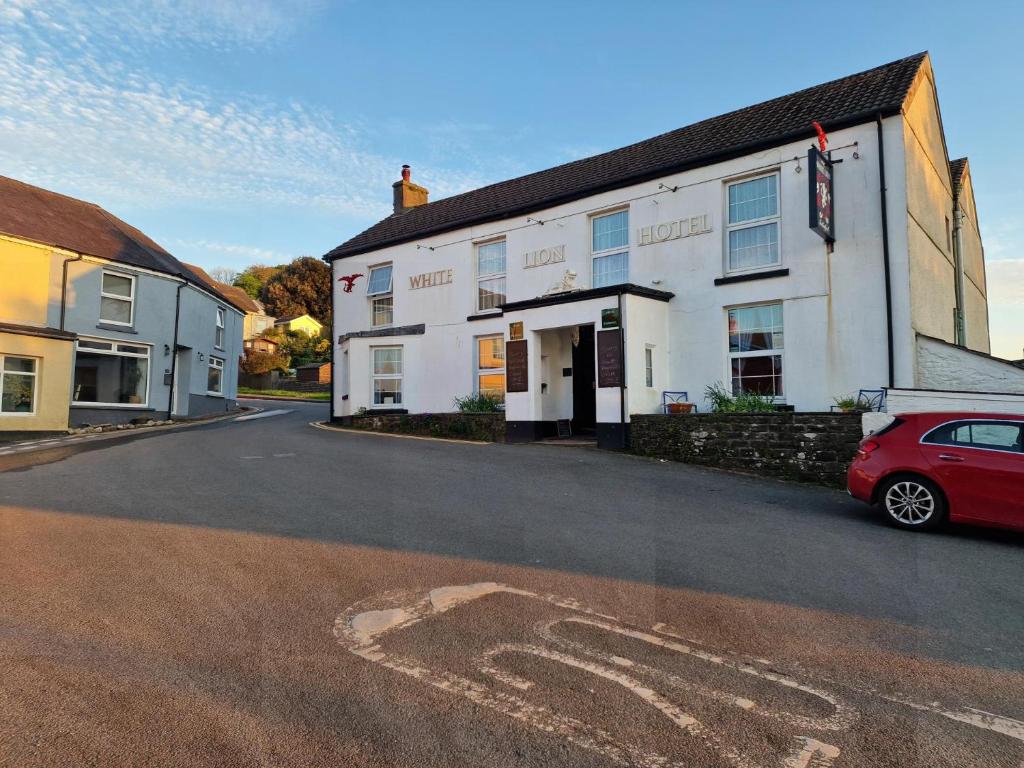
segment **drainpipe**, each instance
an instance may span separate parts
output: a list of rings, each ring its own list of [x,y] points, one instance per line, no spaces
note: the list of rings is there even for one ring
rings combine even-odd
[[[171,353],[172,358],[171,365],[171,380],[168,407],[168,419],[172,418],[175,398],[176,394],[175,379],[178,340],[180,309],[180,298],[182,289],[187,286],[184,276],[178,275],[183,281],[177,288],[173,341]]]
[[[887,338],[888,368],[888,388],[894,388],[894,348],[892,295],[887,206],[883,133],[883,127],[881,114],[877,112],[876,117],[877,138],[879,153],[878,159],[879,167],[881,219],[886,308]]]
[[[333,268],[334,262],[331,262],[330,266],[331,274],[330,288],[331,300],[330,354],[331,354],[330,368],[331,372],[331,383],[330,388],[328,424],[333,424],[335,419],[335,397],[336,375],[335,352],[336,342],[334,318],[335,320],[335,287],[334,272]]]
[[[955,296],[954,337],[955,343],[960,346],[966,346],[964,279],[962,224],[964,215],[957,188],[954,192],[953,226],[952,241],[955,275]]]
[[[77,254],[76,256],[64,259],[62,267],[62,280],[59,330],[65,330],[66,302],[68,268],[69,262],[76,261],[80,261],[84,258],[82,254]]]
[[[622,439],[623,443],[622,447],[626,448],[626,423],[625,419],[626,411],[625,399],[626,385],[626,372],[627,368],[625,356],[625,328],[622,299],[622,292],[618,292],[618,309],[620,336],[620,350],[619,350],[621,369],[620,396],[620,420]]]

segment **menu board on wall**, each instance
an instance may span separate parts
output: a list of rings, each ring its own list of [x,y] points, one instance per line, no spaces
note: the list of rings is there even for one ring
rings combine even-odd
[[[623,383],[621,329],[605,330],[597,332],[597,363],[598,387],[621,387]]]
[[[527,343],[526,339],[506,342],[506,392],[528,392],[528,366]]]

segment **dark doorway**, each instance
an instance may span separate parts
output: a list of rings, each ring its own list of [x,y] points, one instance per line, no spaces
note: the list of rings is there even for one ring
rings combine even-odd
[[[591,433],[595,431],[596,415],[595,335],[593,325],[581,325],[579,329],[579,344],[573,347],[572,354],[573,386],[573,412],[572,425],[573,433],[577,435]]]

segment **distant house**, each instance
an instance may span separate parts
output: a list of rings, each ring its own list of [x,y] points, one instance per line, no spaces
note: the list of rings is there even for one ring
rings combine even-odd
[[[331,382],[331,363],[329,361],[300,365],[296,369],[296,377],[298,382],[317,383],[326,384]]]
[[[255,351],[273,353],[277,353],[281,344],[272,338],[252,338],[243,340],[243,346],[246,352]]]
[[[275,322],[275,327],[285,331],[299,331],[311,336],[320,334],[324,326],[314,318],[307,314],[303,314],[298,316],[280,319]]]
[[[0,431],[51,431],[84,424],[122,423],[141,418],[162,418],[222,412],[234,407],[244,311],[207,276],[190,269],[146,235],[94,204],[0,176],[0,378]]]

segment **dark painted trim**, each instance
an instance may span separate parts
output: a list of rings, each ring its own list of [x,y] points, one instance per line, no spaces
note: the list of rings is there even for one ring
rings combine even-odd
[[[668,303],[674,297],[673,293],[627,283],[611,286],[581,290],[509,303],[501,306],[504,313],[521,310],[589,300],[599,298],[627,295],[634,295]]]
[[[408,409],[398,408],[372,408],[366,410],[365,416],[386,415],[406,415],[409,413]]]
[[[0,333],[8,333],[14,335],[31,336],[66,341],[73,341],[77,339],[77,334],[70,332],[47,327],[45,328],[6,323],[0,323]]]
[[[481,320],[485,320],[491,318],[502,317],[504,312],[500,310],[496,312],[483,313],[467,316],[466,320],[469,322]]]
[[[598,422],[596,426],[597,444],[598,448],[610,450],[624,450],[629,447],[630,427],[629,423],[602,423]]]
[[[788,276],[791,271],[787,268],[778,268],[780,269],[769,270],[721,277],[714,280],[715,286],[744,282]]]
[[[888,368],[888,387],[894,387],[895,373],[894,331],[893,324],[893,304],[888,225],[883,128],[883,114],[879,112],[876,116],[877,139],[879,152],[878,156],[880,205],[881,213],[882,243],[886,308]]]
[[[338,337],[338,343],[340,344],[352,338],[381,338],[411,335],[421,335],[425,333],[425,324],[421,324],[354,332],[343,334]]]
[[[102,323],[97,323],[96,328],[101,330],[117,332],[129,334],[138,335],[138,332],[132,327],[126,326],[110,325]]]
[[[551,421],[506,421],[506,443],[525,443],[537,441],[549,436],[557,436],[557,422]]]
[[[564,194],[539,199],[530,203],[503,211],[459,218],[433,226],[423,228],[364,246],[345,249],[343,244],[321,257],[328,262],[372,252],[419,239],[475,225],[499,221],[532,213],[606,192],[620,189],[667,176],[712,165],[768,149],[779,147],[807,138],[813,138],[817,135],[813,128],[806,128],[766,139],[738,145],[722,151],[705,155],[680,163],[672,163],[610,182],[583,187]],[[827,121],[824,127],[830,132],[871,122],[877,113],[887,118],[901,113],[902,102],[898,105],[888,107],[880,112],[876,109],[856,113],[842,120]]]

